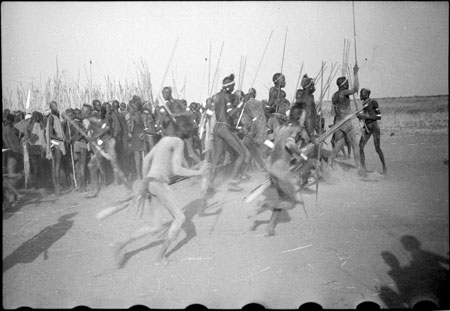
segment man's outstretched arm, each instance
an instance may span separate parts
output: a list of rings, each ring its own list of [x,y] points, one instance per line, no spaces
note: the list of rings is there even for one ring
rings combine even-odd
[[[183,157],[184,146],[184,142],[180,139],[175,142],[173,147],[172,162],[173,173],[176,175],[183,176],[197,176],[202,175],[206,172],[205,167],[203,167],[199,170],[193,170],[186,168],[182,167]]]

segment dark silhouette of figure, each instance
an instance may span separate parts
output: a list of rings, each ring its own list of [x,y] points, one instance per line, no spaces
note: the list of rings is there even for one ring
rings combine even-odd
[[[381,253],[382,259],[389,265],[391,269],[388,273],[396,284],[398,292],[396,292],[387,286],[380,287],[380,296],[387,306],[391,308],[411,308],[420,301],[430,301],[436,303],[440,308],[448,309],[450,306],[448,297],[449,287],[449,270],[441,265],[449,265],[449,259],[433,253],[421,249],[421,244],[415,237],[408,235],[404,235],[400,240],[403,246],[411,254],[411,260],[408,266],[401,267],[398,259],[391,253],[386,251]]]
[[[71,213],[59,217],[58,222],[55,224],[48,226],[42,230],[36,235],[24,243],[12,253],[3,260],[3,273],[4,273],[18,263],[29,263],[34,261],[42,252],[44,260],[48,260],[48,249],[58,240],[64,236],[73,225],[74,221],[72,218],[78,213]]]

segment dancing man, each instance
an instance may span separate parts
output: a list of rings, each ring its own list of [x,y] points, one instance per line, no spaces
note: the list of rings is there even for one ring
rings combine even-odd
[[[169,185],[169,180],[173,175],[184,176],[198,176],[205,175],[209,170],[208,164],[203,164],[199,170],[193,170],[182,167],[183,158],[184,143],[183,139],[190,135],[189,131],[182,128],[178,123],[174,125],[175,129],[173,136],[164,136],[145,157],[143,161],[143,168],[142,173],[144,177],[141,183],[139,194],[146,198],[150,198],[150,194],[156,197],[163,206],[167,209],[174,219],[168,231],[167,236],[157,257],[155,263],[167,265],[169,262],[165,256],[170,245],[174,241],[178,234],[185,219],[184,215],[181,208],[177,203],[175,194]],[[117,265],[120,266],[122,262],[123,256],[122,252],[125,246],[149,234],[153,234],[159,232],[161,228],[161,221],[155,214],[155,206],[151,210],[155,224],[141,228],[134,232],[130,237],[123,241],[114,243],[114,250]],[[182,116],[181,119],[186,118],[186,116]]]

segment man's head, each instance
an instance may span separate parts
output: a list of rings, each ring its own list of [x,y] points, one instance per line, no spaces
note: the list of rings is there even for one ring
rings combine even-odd
[[[187,101],[185,99],[181,99],[180,101],[181,105],[185,111],[186,109],[187,111]]]
[[[302,88],[306,91],[307,90],[310,94],[314,93],[315,89],[315,87],[314,80],[311,78],[306,75],[308,74],[305,74],[302,79],[301,84]]]
[[[111,114],[112,110],[112,107],[110,103],[109,102],[105,102],[104,105],[107,114]]]
[[[99,111],[100,111],[101,107],[101,103],[98,99],[94,99],[92,103],[93,109]]]
[[[362,88],[360,91],[360,99],[363,100],[367,100],[370,96],[371,90],[366,88]]]
[[[127,106],[125,102],[121,102],[123,103],[120,103],[120,110],[121,112],[125,112],[127,110]]]
[[[76,108],[73,110],[74,114],[74,118],[80,118],[81,116],[81,110],[77,108]]]
[[[131,101],[135,103],[142,103],[142,102],[141,98],[137,95],[133,95]]]
[[[52,113],[57,113],[58,111],[58,109],[56,101],[51,101],[49,105],[50,109]]]
[[[256,98],[256,89],[252,88],[250,88],[247,94],[249,98]]]
[[[120,104],[118,100],[113,100],[112,103],[112,105],[111,105],[114,112],[118,112],[120,108]]]
[[[33,122],[39,123],[40,122],[43,120],[43,116],[40,112],[36,111],[35,110],[32,114],[32,118]]]
[[[116,100],[115,99],[112,103],[112,109],[114,112],[118,112],[120,108],[120,103]]]
[[[227,93],[231,93],[234,89],[235,84],[234,79],[234,74],[230,74],[230,75],[224,78],[223,81],[222,89],[226,91]]]
[[[176,119],[176,123],[174,123],[175,135],[175,136],[180,138],[182,139],[186,139],[190,137],[190,132],[192,132],[188,129],[192,129],[192,120],[189,116],[181,115],[183,116],[178,116]]]
[[[14,116],[12,114],[8,114],[6,117],[6,122],[5,120],[6,125],[11,126],[14,124]]]
[[[294,104],[294,105],[290,110],[289,119],[290,119],[289,121],[293,123],[298,123],[300,119],[303,110],[298,104]]]
[[[84,119],[90,117],[93,111],[93,107],[92,106],[87,104],[83,104],[81,111],[81,118]]]
[[[65,110],[65,118],[69,120],[70,121],[71,119],[72,121],[74,117],[74,113],[72,109],[70,108],[69,108]]]
[[[171,87],[165,86],[167,87],[164,87],[162,91],[162,95],[164,99],[165,100],[167,101],[172,99],[172,91]]]
[[[338,89],[348,89],[349,87],[349,83],[347,78],[345,77],[339,77],[336,82],[338,87],[340,88]]]
[[[285,76],[281,73],[277,73],[273,75],[273,79],[272,79],[276,87],[277,86],[278,86],[282,88],[286,86]]]
[[[194,102],[193,102],[189,105],[189,109],[193,112],[196,112],[199,108],[200,105]]]

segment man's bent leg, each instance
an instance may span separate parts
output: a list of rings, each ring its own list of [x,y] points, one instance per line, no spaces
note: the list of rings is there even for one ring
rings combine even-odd
[[[365,131],[365,129],[362,129],[361,137],[360,140],[359,145],[360,159],[362,167],[366,170],[365,161],[365,157],[364,148],[369,139],[371,135],[370,132],[368,135]]]
[[[385,162],[384,155],[381,149],[380,142],[380,137],[381,135],[380,130],[377,123],[377,125],[374,128],[374,141],[375,149],[379,156],[380,160],[382,164],[383,170],[383,174],[386,174],[387,170],[387,168]]]
[[[355,130],[352,127],[352,129],[348,131],[346,135],[348,139],[348,141],[354,150],[358,150],[358,142],[357,142]],[[355,163],[357,167],[358,173],[361,176],[365,176],[366,174],[365,169],[361,166],[360,153],[358,152],[353,152]]]
[[[180,207],[177,206],[174,200],[174,194],[168,184],[164,183],[155,182],[151,182],[149,186],[152,192],[158,199],[167,209],[174,219],[169,229],[167,236],[159,253],[156,259],[157,263],[165,260],[165,255],[170,245],[175,239],[180,231],[181,227],[185,220],[185,217]]]

